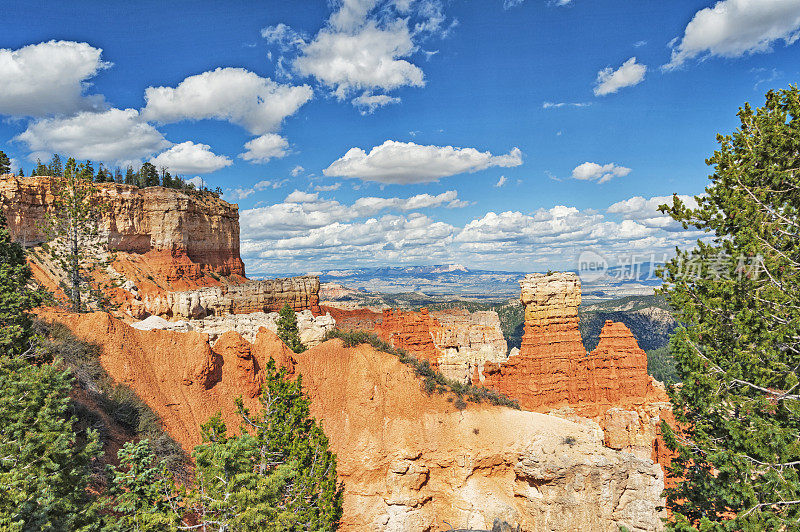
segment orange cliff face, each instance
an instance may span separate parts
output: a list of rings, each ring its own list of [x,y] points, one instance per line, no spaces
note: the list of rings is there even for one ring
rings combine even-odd
[[[101,216],[101,233],[109,250],[117,250],[115,268],[138,285],[148,278],[165,289],[174,290],[220,284],[211,274],[243,280],[245,273],[239,250],[238,207],[210,195],[157,187],[140,188],[114,183],[97,183],[100,194],[107,206]],[[3,176],[0,180],[2,206],[12,237],[26,246],[37,245],[48,240],[44,230],[47,215],[52,212],[54,199],[51,190],[51,178]]]
[[[339,478],[344,484],[344,514],[339,531],[433,531],[451,528],[491,529],[496,518],[528,531],[569,530],[660,530],[663,478],[661,470],[650,461],[603,447],[601,437],[589,427],[543,414],[475,404],[460,412],[444,396],[424,394],[415,372],[392,355],[375,350],[366,344],[346,349],[338,339],[329,341],[300,354],[291,353],[273,334],[263,329],[251,345],[235,333],[226,333],[210,348],[205,335],[161,330],[138,331],[104,313],[80,314],[42,312],[42,317],[63,322],[81,339],[101,346],[100,362],[116,382],[126,383],[160,415],[168,432],[188,451],[200,441],[199,425],[219,410],[231,429],[239,426],[233,399],[241,394],[247,407],[258,407],[255,395],[263,378],[263,368],[270,356],[302,378],[304,391],[309,395],[312,415],[320,421],[337,456]]]
[[[286,302],[297,311],[309,309],[318,313],[319,278],[311,276],[249,282],[245,277],[244,265],[240,257],[238,207],[208,194],[157,187],[140,188],[113,183],[97,183],[97,187],[105,207],[101,212],[100,230],[105,250],[99,253],[98,262],[109,264],[95,269],[91,274],[93,287],[102,289],[118,307],[134,318],[142,318],[152,314],[177,318],[195,318],[204,316],[278,311]],[[18,177],[0,176],[0,200],[13,238],[27,246],[39,245],[48,240],[44,227],[53,207],[50,177]],[[29,256],[35,280],[57,294],[67,274],[44,252],[34,250]]]
[[[294,371],[294,354],[271,332],[263,328],[259,331],[253,344],[247,342],[236,332],[226,332],[211,348],[207,335],[195,332],[180,332],[159,330],[139,331],[103,312],[79,314],[43,309],[38,313],[41,319],[59,322],[66,326],[80,339],[100,347],[100,363],[115,382],[127,385],[160,416],[165,428],[174,439],[188,452],[201,442],[200,426],[218,411],[222,413],[223,420],[234,430],[240,423],[234,402],[235,397],[242,396],[247,408],[259,408],[257,397],[263,378],[263,368],[271,357],[281,366]]]
[[[447,377],[463,383],[468,382],[474,368],[488,361],[501,361],[507,359],[507,343],[503,336],[498,315],[493,311],[480,311],[471,313],[462,309],[452,309],[430,312],[425,307],[418,312],[387,309],[380,313],[365,309],[339,309],[327,306],[322,308],[336,320],[337,327],[344,330],[354,330],[373,331],[382,339],[398,349],[402,349],[419,359],[428,361],[432,367],[439,370]]]
[[[551,275],[529,274],[520,282],[522,289],[521,300],[525,308],[524,333],[520,353],[499,364],[486,363],[482,371],[476,370],[473,380],[517,399],[524,408],[533,410],[552,409],[561,406],[576,406],[587,415],[596,416],[601,411],[613,406],[623,407],[662,398],[646,371],[647,363],[646,354],[639,347],[629,329],[622,323],[606,322],[600,335],[600,342],[595,350],[587,354],[583,344],[578,326],[578,310],[581,300],[581,290],[578,275],[569,273],[557,273]]]
[[[642,457],[651,457],[664,465],[665,457],[659,426],[661,419],[671,420],[671,410],[664,388],[647,374],[647,357],[628,328],[623,323],[605,322],[597,348],[588,355],[583,345],[578,326],[578,308],[581,302],[581,290],[579,277],[572,273],[556,273],[551,275],[529,274],[521,282],[521,300],[525,308],[524,333],[520,353],[499,364],[488,362],[474,370],[472,383],[489,387],[519,401],[523,408],[536,411],[551,412],[560,409],[597,421],[604,428],[606,444],[612,448],[631,451]]]
[[[440,324],[429,312],[427,308],[423,308],[418,312],[387,309],[383,311],[381,323],[376,324],[375,331],[380,338],[389,343],[396,349],[402,349],[422,360],[427,360],[433,368],[438,368],[439,361],[443,354],[434,342],[432,331],[440,328]]]

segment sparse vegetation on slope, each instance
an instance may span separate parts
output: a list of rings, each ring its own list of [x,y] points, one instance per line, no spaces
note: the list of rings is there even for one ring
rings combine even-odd
[[[114,383],[100,363],[99,358],[99,347],[82,341],[75,337],[69,329],[61,324],[36,322],[35,327],[40,340],[37,350],[37,357],[40,361],[48,363],[56,362],[71,372],[75,383],[97,407],[114,421],[129,431],[137,438],[148,438],[158,460],[168,467],[170,471],[178,477],[184,477],[189,466],[188,458],[181,448],[164,430],[159,416],[151,409],[127,386]],[[110,428],[96,412],[76,402],[72,408],[80,425],[90,427],[98,432],[101,443],[106,443]]]
[[[397,349],[374,334],[361,331],[352,331],[348,332],[337,329],[327,332],[326,339],[336,338],[341,339],[346,347],[353,347],[365,343],[369,344],[377,350],[397,356],[401,362],[413,368],[417,376],[422,377],[422,386],[426,393],[431,394],[435,392],[441,394],[448,393],[452,394],[448,399],[459,409],[464,409],[467,405],[466,401],[475,403],[488,402],[494,405],[505,406],[516,409],[520,409],[518,402],[487,388],[462,383],[447,378],[439,372],[433,369],[427,361],[421,361],[401,349]]]

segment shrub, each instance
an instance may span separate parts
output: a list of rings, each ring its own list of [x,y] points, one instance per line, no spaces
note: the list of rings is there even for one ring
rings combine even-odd
[[[432,368],[427,360],[419,360],[401,349],[397,349],[374,334],[361,331],[343,331],[335,328],[327,333],[325,339],[339,338],[345,347],[353,347],[365,343],[369,344],[375,349],[398,357],[401,362],[413,368],[417,376],[422,378],[422,388],[429,395],[435,391],[441,394],[448,391],[456,396],[457,400],[451,396],[447,398],[448,402],[455,401],[454,405],[460,410],[467,407],[463,395],[471,402],[479,403],[485,400],[494,405],[504,406],[519,410],[520,406],[517,401],[490,389],[462,383],[448,378]]]
[[[184,477],[189,463],[188,458],[180,446],[164,431],[160,417],[126,385],[115,384],[99,362],[100,347],[76,338],[66,326],[57,323],[47,324],[36,320],[33,328],[41,339],[38,348],[38,358],[46,362],[58,360],[61,365],[71,371],[76,383],[98,407],[112,419],[140,438],[148,438],[155,454],[176,476]],[[85,405],[76,405],[72,407],[80,426],[97,429],[101,442],[107,442],[109,435],[109,429],[100,417]]]

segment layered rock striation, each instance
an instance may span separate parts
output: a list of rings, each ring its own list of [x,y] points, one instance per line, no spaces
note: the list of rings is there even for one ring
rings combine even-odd
[[[263,280],[252,280],[240,283],[182,291],[146,293],[141,299],[143,308],[149,314],[178,318],[202,318],[206,316],[223,316],[231,314],[240,314],[279,311],[286,303],[296,311],[308,310],[319,313],[319,279],[316,275],[299,277]]]
[[[503,336],[498,315],[493,311],[481,311],[473,313],[460,309],[431,312],[426,308],[422,308],[419,312],[385,309],[379,322],[374,323],[374,331],[383,339],[396,348],[405,350],[420,359],[428,361],[432,367],[440,371],[447,377],[464,383],[468,382],[474,370],[488,361],[499,362],[507,359],[507,343]],[[369,323],[362,316],[361,324]]]
[[[97,261],[109,264],[92,272],[94,286],[103,290],[120,309],[138,319],[153,315],[181,319],[276,311],[287,303],[296,311],[309,310],[319,314],[319,278],[314,276],[248,282],[240,255],[238,208],[210,194],[157,187],[140,188],[114,183],[96,183],[100,205],[100,236],[105,252]],[[27,246],[36,246],[47,241],[46,220],[53,212],[52,177],[0,176],[0,202],[13,238]],[[30,258],[37,281],[56,292],[66,273],[44,253],[31,253]]]
[[[581,300],[580,280],[575,273],[557,273],[551,275],[529,274],[521,282],[521,300],[525,308],[524,333],[520,353],[500,364],[486,363],[481,371],[476,371],[472,379],[518,400],[523,407],[532,410],[550,409],[570,405],[579,405],[586,415],[594,416],[611,407],[644,403],[658,394],[647,372],[646,354],[638,346],[630,330],[624,324],[607,321],[603,328],[597,348],[587,355],[578,328],[578,310]]]
[[[475,404],[460,412],[440,395],[425,395],[413,370],[391,355],[375,350],[366,344],[346,349],[339,340],[332,340],[301,354],[291,353],[271,332],[261,329],[252,344],[233,331],[223,334],[211,348],[205,335],[194,332],[139,331],[103,313],[75,315],[63,313],[44,316],[64,323],[83,340],[100,346],[100,362],[115,381],[125,383],[159,414],[170,434],[187,450],[200,442],[199,425],[218,410],[230,428],[238,426],[234,397],[242,395],[246,407],[257,407],[257,394],[269,356],[303,379],[303,388],[310,397],[312,415],[321,421],[338,460],[338,472],[345,488],[341,531],[430,531],[454,528],[488,530],[497,518],[525,531],[577,530],[606,531],[624,528],[637,532],[661,529],[662,472],[652,461],[603,447],[600,434],[586,426],[543,414]]]
[[[471,312],[461,308],[432,312],[440,327],[433,330],[433,339],[442,354],[438,361],[440,371],[447,377],[464,383],[468,382],[475,369],[487,362],[499,363],[507,359],[508,345],[503,335],[498,314],[494,311],[483,311]]]
[[[377,335],[397,349],[402,349],[422,360],[427,360],[433,368],[438,368],[439,360],[442,356],[442,352],[434,341],[433,332],[441,326],[438,322],[429,312],[426,307],[417,312],[387,309],[383,311],[381,322],[376,325],[375,331]]]
[[[140,188],[114,183],[97,183],[100,199],[105,207],[101,212],[101,232],[109,250],[147,256],[147,262],[168,280],[183,278],[198,278],[208,272],[225,276],[237,275],[245,277],[244,265],[239,254],[238,206],[230,204],[211,195],[157,187]],[[0,191],[2,206],[12,237],[26,246],[38,245],[49,240],[44,230],[47,215],[53,212],[53,197],[50,177],[25,177],[5,176],[0,179]]]
[[[207,334],[212,345],[227,332],[232,331],[240,335],[249,342],[255,342],[259,331],[263,328],[277,334],[279,313],[254,312],[246,314],[234,314],[196,319],[169,321],[159,316],[151,316],[130,326],[140,330],[171,330],[184,332],[193,331]],[[310,310],[304,310],[296,313],[299,337],[304,346],[311,347],[318,345],[325,339],[326,334],[335,328],[336,322],[329,314],[314,316]]]

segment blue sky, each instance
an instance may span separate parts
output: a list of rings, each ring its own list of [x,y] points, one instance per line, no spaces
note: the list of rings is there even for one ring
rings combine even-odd
[[[28,172],[37,157],[47,159],[53,151],[121,166],[150,161],[224,190],[225,198],[240,205],[243,257],[251,276],[377,265],[461,263],[474,268],[529,271],[573,267],[579,252],[589,248],[607,255],[612,263],[634,253],[644,258],[690,244],[698,235],[681,231],[654,209],[667,196],[701,194],[709,171],[703,160],[715,149],[715,134],[736,128],[736,109],[746,101],[761,105],[765,91],[797,82],[800,0],[651,1],[578,0],[470,1],[410,0],[351,0],[294,2],[3,2],[4,28],[0,38],[0,147]]]

